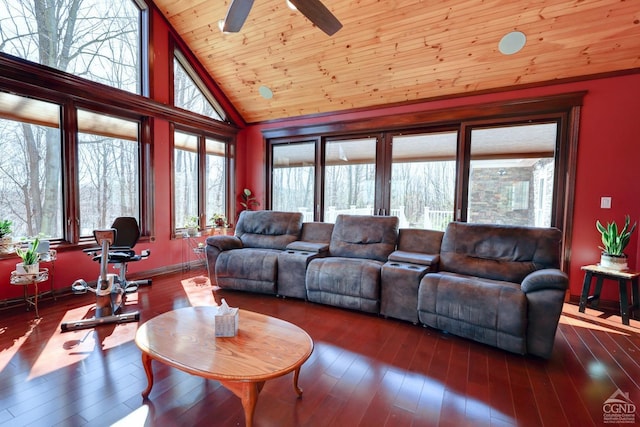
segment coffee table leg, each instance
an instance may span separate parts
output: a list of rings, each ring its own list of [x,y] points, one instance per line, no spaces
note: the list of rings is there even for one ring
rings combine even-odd
[[[298,395],[300,397],[302,397],[303,390],[298,386],[298,382],[300,370],[299,366],[294,372],[293,382],[293,386],[295,391]]]
[[[147,387],[142,393],[142,398],[147,399],[149,395],[153,385],[153,373],[151,364],[152,358],[146,353],[142,351],[142,363],[147,377],[148,383]]]
[[[246,427],[251,427],[253,423],[253,417],[258,396],[265,383],[264,381],[258,382],[235,382],[219,381],[223,386],[232,392],[241,399],[245,415],[245,423]]]

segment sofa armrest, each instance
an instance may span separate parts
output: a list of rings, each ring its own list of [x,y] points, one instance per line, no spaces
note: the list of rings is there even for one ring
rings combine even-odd
[[[286,249],[289,250],[302,251],[306,252],[319,253],[327,252],[329,248],[329,243],[315,242],[300,241],[296,241],[287,245]]]
[[[551,356],[557,328],[561,314],[568,282],[568,276],[558,269],[541,269],[533,272],[526,276],[521,285],[521,289],[525,294],[528,302],[527,347],[527,352],[546,359]]]
[[[388,260],[393,261],[428,266],[437,267],[440,258],[438,254],[426,254],[424,253],[396,250],[389,255]]]
[[[538,270],[531,273],[525,277],[521,284],[521,290],[526,294],[542,290],[553,289],[564,291],[568,288],[568,276],[559,269],[541,269],[543,270]]]
[[[235,236],[219,235],[214,235],[216,236],[211,236],[206,239],[206,243],[208,246],[212,246],[220,251],[223,251],[235,249],[241,249],[243,246],[242,242],[239,238]]]
[[[217,280],[215,278],[216,265],[217,259],[221,252],[243,248],[243,243],[237,236],[217,235],[214,236],[211,236],[206,239],[205,252],[208,272],[211,284],[217,284]]]

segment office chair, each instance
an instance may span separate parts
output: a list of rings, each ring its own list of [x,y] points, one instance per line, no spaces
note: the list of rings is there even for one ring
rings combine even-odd
[[[81,279],[73,283],[72,287],[73,293],[83,293],[90,291],[96,293],[96,308],[94,317],[77,321],[65,322],[61,324],[62,332],[93,327],[101,324],[112,323],[121,323],[140,320],[138,312],[120,314],[120,310],[124,302],[124,294],[136,291],[140,285],[151,285],[151,279],[132,281],[126,279],[127,264],[145,259],[150,255],[150,250],[145,250],[137,255],[133,249],[139,238],[140,234],[136,219],[131,217],[120,217],[115,220],[110,229],[100,230],[94,230],[94,237],[101,248],[84,249],[94,260],[100,262],[100,274],[94,287]],[[107,265],[113,263],[119,274],[107,274]]]

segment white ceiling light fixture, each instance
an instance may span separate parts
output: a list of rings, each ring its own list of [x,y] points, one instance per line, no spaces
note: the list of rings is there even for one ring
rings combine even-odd
[[[263,85],[259,87],[259,94],[265,99],[270,99],[273,97],[273,93],[271,89],[268,87]]]
[[[297,7],[289,0],[286,0],[286,5],[287,3],[288,8],[294,11],[297,11]]]
[[[518,52],[525,46],[526,42],[526,35],[519,31],[510,32],[503,36],[499,43],[499,50],[502,54],[506,55],[510,55],[514,54]]]

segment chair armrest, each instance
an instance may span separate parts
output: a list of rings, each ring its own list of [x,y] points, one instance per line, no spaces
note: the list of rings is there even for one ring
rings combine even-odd
[[[551,289],[555,289],[565,291],[568,286],[568,275],[558,269],[541,269],[543,270],[538,270],[531,273],[525,277],[521,284],[521,289],[525,294],[542,290]]]
[[[214,247],[220,251],[232,250],[233,249],[239,249],[243,248],[242,242],[239,238],[235,236],[219,235],[214,235],[216,236],[211,236],[206,239],[206,245]]]

